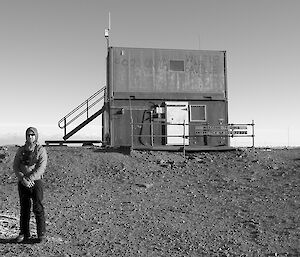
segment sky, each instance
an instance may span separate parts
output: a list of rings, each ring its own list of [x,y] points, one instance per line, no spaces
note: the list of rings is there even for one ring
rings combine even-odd
[[[40,141],[56,139],[61,141],[64,131],[58,128],[57,123],[62,117],[106,84],[106,73],[105,60],[108,46],[103,32],[108,26],[109,12],[111,17],[110,46],[121,47],[208,50],[225,50],[227,54],[227,76],[230,123],[248,123],[255,122],[255,146],[300,146],[300,118],[297,111],[300,110],[300,70],[299,0],[105,0],[0,0],[0,92],[1,100],[0,145],[24,143],[26,127],[36,126],[40,133]],[[97,118],[74,138],[101,139],[101,119]],[[232,145],[247,144],[252,145],[251,138],[237,138],[232,141]]]

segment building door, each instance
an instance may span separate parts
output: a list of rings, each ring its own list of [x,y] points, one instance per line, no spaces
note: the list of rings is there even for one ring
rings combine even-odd
[[[166,111],[166,115],[167,127],[166,131],[167,137],[167,145],[188,145],[189,143],[189,137],[185,138],[184,135],[187,136],[189,135],[189,127],[188,122],[189,124],[188,113],[188,102],[166,102],[166,107],[165,105]]]

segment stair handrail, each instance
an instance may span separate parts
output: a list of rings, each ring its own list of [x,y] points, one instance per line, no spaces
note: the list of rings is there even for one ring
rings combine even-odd
[[[69,125],[70,124],[77,119],[91,108],[104,98],[104,94],[90,105],[88,105],[88,102],[95,98],[97,96],[104,91],[105,91],[106,87],[107,86],[103,86],[100,90],[97,91],[91,96],[86,100],[79,105],[71,111],[65,116],[58,121],[58,127],[62,129]],[[66,121],[67,119],[83,107],[83,106],[87,106],[87,107],[74,117],[70,120],[67,123]]]

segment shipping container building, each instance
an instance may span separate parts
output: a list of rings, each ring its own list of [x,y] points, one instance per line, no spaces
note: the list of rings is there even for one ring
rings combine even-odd
[[[204,149],[213,148],[217,149],[229,147],[229,138],[226,133],[228,122],[228,100],[226,74],[226,51],[163,49],[117,47],[109,47],[107,59],[107,84],[105,98],[105,106],[102,118],[102,141],[111,147],[127,146],[136,149],[177,149],[183,147],[187,149]]]

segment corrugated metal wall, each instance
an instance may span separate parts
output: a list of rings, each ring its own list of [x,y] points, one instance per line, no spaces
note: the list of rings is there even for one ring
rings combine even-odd
[[[111,48],[113,70],[113,92],[144,92],[159,93],[163,92],[184,93],[206,93],[221,94],[225,97],[225,87],[224,52],[218,51],[175,50],[123,48]]]

